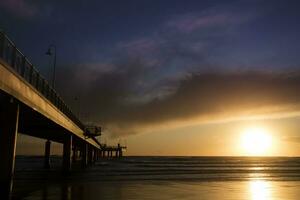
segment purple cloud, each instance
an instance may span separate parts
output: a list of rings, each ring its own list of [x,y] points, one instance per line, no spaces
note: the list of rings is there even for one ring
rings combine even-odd
[[[154,52],[159,49],[159,45],[160,46],[162,41],[158,38],[149,37],[146,37],[142,38],[138,38],[128,42],[123,42],[119,44],[118,43],[118,48],[125,51],[129,56],[141,55],[145,55]]]
[[[180,16],[167,22],[166,25],[167,27],[174,28],[178,31],[185,33],[190,33],[197,30],[218,27],[222,27],[229,26],[238,25],[247,21],[253,18],[257,14],[252,12],[248,13],[248,12],[243,13],[237,12],[233,12],[229,10],[221,11],[218,9],[212,9],[199,13],[191,13],[186,15]]]
[[[5,1],[0,1],[0,7],[17,16],[22,17],[31,17],[37,14],[38,10],[38,8],[27,0],[3,0]]]
[[[205,16],[201,17],[195,16],[187,16],[183,18],[176,20],[168,22],[168,26],[175,28],[183,32],[184,32],[188,33],[201,28],[205,28],[211,26],[223,24],[227,23],[229,19],[229,17],[225,15],[216,15],[214,16]]]

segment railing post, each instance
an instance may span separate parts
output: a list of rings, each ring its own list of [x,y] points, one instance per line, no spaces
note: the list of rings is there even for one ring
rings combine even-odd
[[[12,63],[10,63],[12,67],[15,71],[17,71],[16,68],[16,54],[17,50],[15,46],[13,44],[12,46],[12,57],[10,62]]]
[[[41,92],[45,97],[45,81],[42,77],[41,80]]]
[[[3,58],[4,58],[4,46],[5,36],[3,32],[0,32],[0,57]]]
[[[46,84],[46,97],[49,101],[49,86],[50,85]]]
[[[37,90],[38,91],[40,91],[39,84],[40,80],[39,82],[39,73],[36,73],[35,87]]]
[[[25,76],[25,68],[26,60],[25,56],[22,56],[22,60],[21,69],[21,76],[25,79],[26,79]]]
[[[29,72],[29,83],[32,84],[33,72],[33,67],[30,63],[30,65],[29,69],[30,67]]]

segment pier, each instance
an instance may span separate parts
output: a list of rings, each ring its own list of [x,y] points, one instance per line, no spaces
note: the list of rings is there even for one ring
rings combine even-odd
[[[44,168],[51,168],[50,155],[52,141],[63,144],[63,161],[62,172],[67,173],[71,172],[73,162],[80,161],[83,168],[91,164],[104,157],[123,157],[123,151],[126,147],[120,145],[116,146],[108,146],[99,142],[96,137],[101,135],[101,127],[84,125],[74,114],[68,106],[50,84],[40,74],[25,56],[20,52],[12,41],[2,32],[0,32],[0,160],[0,191],[3,198],[8,200],[12,191],[17,137],[18,133],[20,133],[47,140],[45,141],[44,161]]]

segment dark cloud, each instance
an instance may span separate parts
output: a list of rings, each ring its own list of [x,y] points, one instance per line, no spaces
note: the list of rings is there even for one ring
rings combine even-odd
[[[274,113],[285,113],[298,111],[300,99],[299,93],[300,87],[300,72],[288,73],[256,71],[195,73],[190,74],[177,80],[165,80],[152,85],[147,83],[148,78],[153,76],[154,70],[140,61],[133,61],[126,63],[121,63],[108,66],[104,64],[101,71],[99,67],[80,66],[69,68],[64,72],[58,74],[68,74],[68,78],[58,81],[64,84],[59,86],[61,92],[66,99],[76,108],[76,103],[73,98],[80,96],[81,112],[81,116],[84,121],[92,121],[103,126],[107,132],[116,135],[132,134],[147,128],[163,125],[167,123],[182,123],[195,120],[200,123],[205,121],[224,120],[231,118],[243,116],[268,115]],[[152,93],[145,99],[142,97],[148,93]]]
[[[24,0],[6,0],[4,1],[0,1],[0,7],[16,16],[23,17],[31,17],[35,16],[38,12],[38,8],[32,1]]]
[[[247,114],[247,113],[252,115],[275,111],[292,111],[298,104],[300,99],[298,95],[300,79],[300,75],[257,73],[259,72],[244,72],[240,73],[227,73],[194,74],[179,82],[177,90],[172,94],[163,99],[155,99],[143,105],[131,105],[127,112],[114,117],[114,121],[119,124],[136,124],[141,125],[158,124],[173,121],[183,121],[195,118],[199,118],[204,120],[216,120],[225,117],[232,117],[236,115]]]

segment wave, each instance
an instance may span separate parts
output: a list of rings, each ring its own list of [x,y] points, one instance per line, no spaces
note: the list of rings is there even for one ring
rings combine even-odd
[[[75,178],[77,176],[84,177],[85,180],[95,180],[99,181],[104,180],[166,180],[170,179],[183,180],[244,180],[251,179],[294,180],[300,180],[300,158],[278,157],[126,157],[119,159],[101,160],[88,170],[71,176],[70,179]],[[25,157],[17,157],[17,170],[22,171],[30,175],[34,172],[38,172],[41,168],[43,159],[42,157]],[[60,166],[61,161],[61,157],[52,157],[52,163],[57,166]]]

